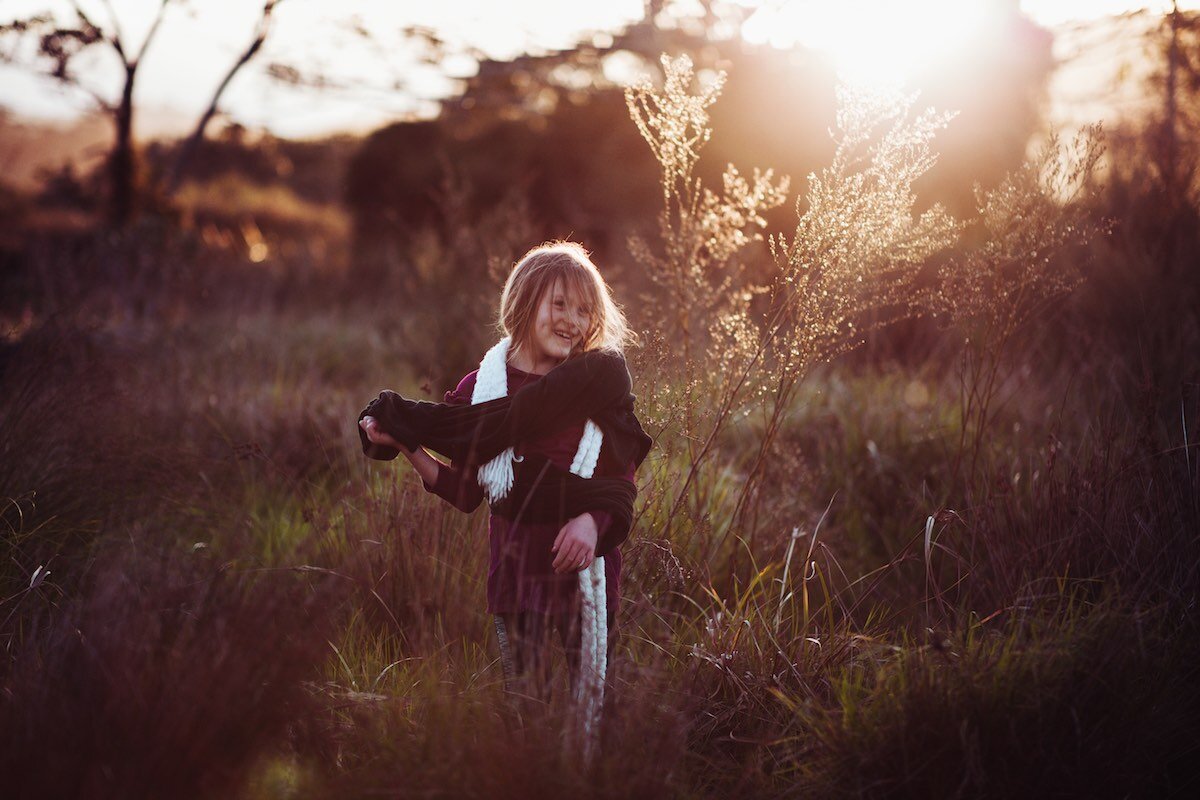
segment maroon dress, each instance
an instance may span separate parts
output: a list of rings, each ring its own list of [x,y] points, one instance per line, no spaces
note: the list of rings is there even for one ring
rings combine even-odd
[[[578,609],[578,575],[574,572],[556,574],[552,566],[555,555],[551,550],[560,530],[560,525],[506,519],[493,511],[489,523],[490,558],[487,588],[488,612],[497,615],[531,612],[547,614],[575,613]],[[476,478],[476,465],[453,464],[449,466],[441,465],[435,484],[424,487],[466,513],[474,510],[485,496]],[[515,447],[514,454],[536,453],[548,459],[557,467],[569,471],[585,427],[581,422],[556,433]],[[607,610],[615,616],[619,603],[619,584],[622,560],[619,548],[613,548],[604,558],[607,592]],[[593,475],[599,477],[619,477],[634,482],[633,463],[615,464],[603,446]],[[463,378],[456,389],[445,394],[444,402],[451,404],[470,404],[477,371],[473,371]],[[512,394],[543,376],[514,368],[510,363],[507,370],[508,392]],[[606,512],[595,511],[599,545],[603,542],[610,518]]]

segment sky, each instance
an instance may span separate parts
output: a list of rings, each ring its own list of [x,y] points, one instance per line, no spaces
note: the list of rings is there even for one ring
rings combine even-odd
[[[282,0],[272,33],[260,57],[236,78],[223,98],[222,108],[248,128],[264,127],[282,136],[316,136],[341,130],[362,132],[404,116],[433,114],[438,98],[454,94],[459,78],[472,74],[474,61],[460,57],[436,67],[424,62],[419,48],[398,34],[403,25],[419,25],[431,29],[455,50],[476,49],[495,59],[567,47],[596,31],[615,30],[642,17],[643,0],[440,0]],[[946,56],[973,29],[986,24],[985,4],[966,0],[837,0],[727,0],[757,8],[742,30],[749,40],[787,46],[797,43],[824,51],[846,75],[868,80],[902,80],[926,59]],[[144,115],[142,124],[185,125],[201,111],[224,72],[252,37],[261,3],[250,0],[193,0],[170,10],[146,56],[135,95],[141,108],[156,112]],[[0,64],[0,107],[43,119],[70,119],[89,107],[89,97],[16,67]],[[1022,10],[1042,25],[1057,26],[1147,7],[1161,11],[1171,7],[1167,0],[1019,0]],[[274,61],[293,64],[307,72],[320,74],[348,88],[318,93],[285,87],[265,76],[265,66]],[[159,0],[111,0],[124,37],[136,45],[143,40]],[[99,48],[80,64],[79,74],[99,93],[112,98],[120,84],[119,66],[112,54]],[[0,22],[47,10],[70,18],[67,0],[0,0]],[[97,20],[111,19],[102,0],[80,0],[80,5]],[[1058,54],[1087,44],[1067,37],[1060,40]],[[869,29],[859,24],[863,18],[883,21]],[[692,0],[677,0],[685,12]],[[1180,4],[1196,8],[1200,0]],[[1112,59],[1099,59],[1096,70]]]
[[[421,62],[421,53],[398,34],[402,25],[430,27],[454,48],[477,48],[496,58],[512,57],[528,49],[564,49],[576,42],[580,31],[614,29],[642,17],[642,0],[608,0],[604,3],[533,0],[442,0],[284,0],[278,7],[270,37],[259,57],[232,82],[222,104],[249,127],[265,126],[283,135],[314,135],[340,129],[363,130],[408,113],[431,113],[436,99],[452,93],[456,83],[439,70]],[[149,50],[138,78],[137,99],[144,107],[171,108],[190,116],[202,110],[224,73],[251,40],[262,4],[253,0],[196,0],[170,11]],[[89,105],[89,97],[12,67],[0,66],[0,105],[37,117],[70,118]],[[295,64],[304,70],[355,85],[353,90],[326,92],[317,99],[310,91],[290,91],[264,76],[264,67],[273,61]],[[152,19],[159,0],[112,0],[125,38],[140,44]],[[80,75],[107,96],[113,96],[120,84],[119,64],[109,52],[99,52],[81,65]],[[49,9],[70,19],[70,3],[59,0],[0,0],[0,22]],[[98,21],[110,19],[101,1],[80,0],[81,7]],[[449,71],[470,74],[473,61],[448,64]],[[355,32],[356,25],[371,31],[370,41]]]

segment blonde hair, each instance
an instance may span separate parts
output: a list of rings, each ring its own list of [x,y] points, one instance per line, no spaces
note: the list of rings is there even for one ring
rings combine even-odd
[[[573,355],[592,350],[605,350],[617,353],[636,343],[636,336],[630,328],[622,311],[612,299],[610,289],[585,249],[577,243],[566,241],[555,241],[532,248],[515,265],[506,282],[501,298],[499,316],[499,326],[505,334],[511,336],[515,347],[528,346],[532,341],[539,306],[546,292],[551,291],[558,280],[562,280],[566,290],[581,298],[590,310],[588,328]]]

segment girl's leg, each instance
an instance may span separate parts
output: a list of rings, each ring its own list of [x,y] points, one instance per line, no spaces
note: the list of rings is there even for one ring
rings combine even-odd
[[[521,612],[512,614],[498,615],[494,618],[504,672],[506,693],[537,699],[545,702],[549,702],[550,676],[549,639],[551,626],[549,616],[534,612]]]

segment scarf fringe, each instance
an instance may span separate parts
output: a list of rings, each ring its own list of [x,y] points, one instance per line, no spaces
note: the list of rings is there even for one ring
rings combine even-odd
[[[590,765],[597,749],[607,663],[607,595],[604,557],[596,557],[588,568],[578,573],[581,604],[581,663],[575,698],[579,714],[578,747],[585,765]],[[505,337],[490,349],[481,360],[471,401],[473,405],[508,395],[507,357],[512,337]],[[478,469],[478,481],[492,503],[506,497],[514,482],[513,462],[518,460],[513,449],[509,448]],[[603,440],[602,430],[589,418],[569,471],[583,478],[593,478]]]
[[[591,765],[599,742],[600,714],[604,701],[604,682],[608,667],[608,592],[604,572],[604,558],[596,558],[580,575],[581,624],[580,675],[575,693],[578,715],[577,745],[585,766]],[[475,375],[475,388],[470,395],[472,406],[509,395],[509,347],[513,338],[506,336],[490,348],[479,363],[479,373]],[[507,497],[512,486],[512,463],[518,459],[510,447],[479,468],[479,482],[491,503]],[[604,442],[604,434],[592,419],[583,423],[583,434],[571,465],[571,472],[581,477],[593,477],[600,456],[600,447]]]
[[[505,337],[487,351],[480,363],[471,401],[473,405],[507,396],[507,354],[512,337]],[[477,480],[488,496],[489,502],[494,503],[505,497],[513,485],[514,475],[512,466],[515,456],[513,449],[509,448],[479,468]]]
[[[473,405],[508,396],[507,372],[507,357],[512,337],[505,337],[490,349],[480,362],[471,401]],[[513,463],[520,460],[515,454],[513,448],[509,448],[479,468],[477,480],[492,504],[506,497],[512,487],[514,479]],[[593,476],[603,441],[603,433],[591,419],[585,421],[584,431],[572,463],[570,472],[588,479]]]

